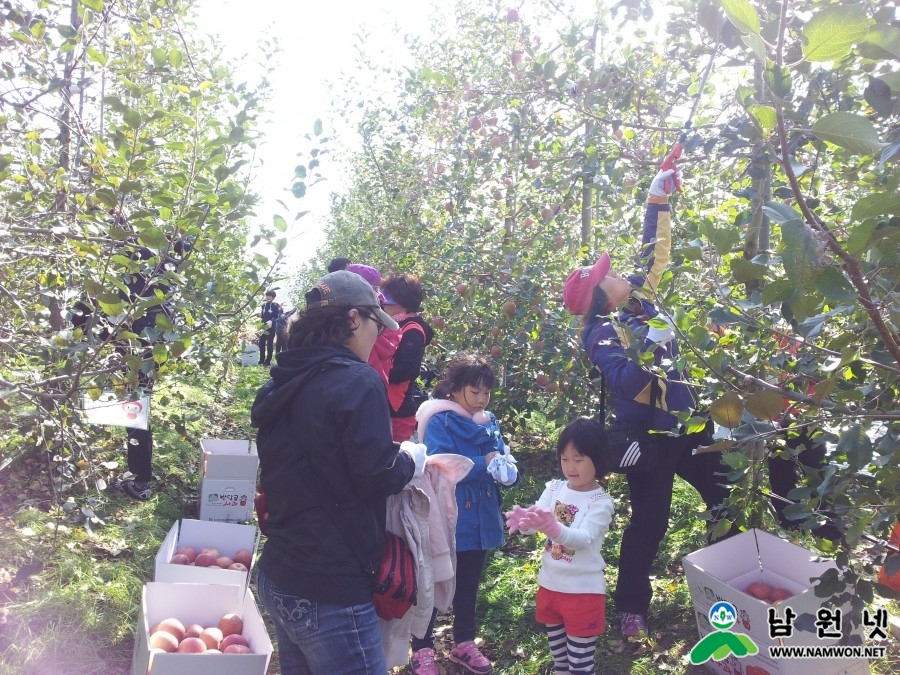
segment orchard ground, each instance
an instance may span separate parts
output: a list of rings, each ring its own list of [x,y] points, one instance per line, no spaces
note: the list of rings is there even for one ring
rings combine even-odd
[[[0,675],[114,675],[130,673],[133,636],[143,584],[152,579],[154,555],[172,524],[180,518],[196,518],[200,439],[207,438],[249,438],[248,409],[254,395],[267,376],[265,368],[231,368],[201,381],[172,383],[188,395],[178,412],[159,404],[154,410],[156,450],[154,464],[158,476],[151,501],[136,503],[115,492],[96,490],[97,480],[110,481],[124,466],[122,429],[96,427],[97,441],[90,456],[77,470],[67,473],[53,459],[30,454],[2,469],[0,507]],[[623,642],[617,634],[618,615],[612,602],[608,610],[607,629],[598,646],[597,673],[608,675],[667,673],[690,675],[706,671],[689,665],[686,657],[698,638],[681,563],[682,556],[704,545],[704,523],[695,516],[702,507],[691,491],[681,483],[674,499],[671,529],[654,567],[654,597],[650,620],[651,638],[640,645]],[[495,664],[495,672],[516,675],[552,673],[546,639],[533,617],[535,581],[540,559],[538,538],[518,535],[490,557],[479,599],[482,648]],[[531,503],[539,494],[545,481],[558,474],[553,452],[554,425],[532,414],[526,432],[511,439],[524,478],[520,486],[505,493],[506,504]],[[617,514],[604,547],[610,589],[615,587],[619,545],[629,509],[622,478],[613,476],[607,489],[617,498]],[[436,649],[442,674],[467,672],[447,659],[452,640],[450,617],[441,615],[438,620]],[[900,673],[900,650],[891,639],[888,660],[871,663],[874,674]],[[166,421],[175,411],[187,421],[187,436],[177,435]],[[900,605],[883,600],[892,615],[900,615]],[[268,674],[280,673],[276,651]],[[398,667],[394,675],[409,671]]]

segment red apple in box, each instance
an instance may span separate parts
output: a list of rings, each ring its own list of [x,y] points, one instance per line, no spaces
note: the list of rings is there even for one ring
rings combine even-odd
[[[205,644],[208,649],[218,649],[223,638],[222,631],[217,627],[206,627],[199,636],[199,637]]]
[[[189,562],[194,562],[197,552],[194,548],[189,546],[179,548],[176,552],[176,555],[183,555],[187,557]]]
[[[190,637],[200,637],[200,636],[204,629],[201,625],[194,623],[185,626],[185,638]]]
[[[223,636],[227,637],[236,634],[240,634],[243,629],[243,621],[239,615],[231,613],[223,616],[218,623],[218,627],[222,632]]]
[[[202,653],[206,651],[206,646],[203,640],[197,637],[186,637],[179,645],[177,651],[180,653]]]
[[[249,647],[249,641],[240,634],[235,633],[225,636],[221,642],[219,647],[224,652],[231,646],[235,645]]]
[[[217,566],[223,569],[227,569],[234,563],[233,559],[227,556],[219,556],[216,561]]]
[[[172,556],[169,562],[172,564],[185,565],[189,565],[192,561],[185,554],[177,553]]]
[[[237,552],[233,557],[234,562],[243,564],[247,568],[251,567],[252,559],[252,552],[246,549],[242,549]]]
[[[168,653],[176,652],[180,641],[175,636],[168,632],[164,631],[159,631],[151,634],[148,641],[148,645],[151,650],[161,650]]]
[[[227,569],[246,572],[249,569],[245,565],[239,562],[233,562]]]
[[[185,638],[185,628],[182,622],[175,618],[166,618],[151,628],[150,635],[152,636],[159,632],[165,632],[174,636],[177,642],[179,642]]]
[[[746,588],[746,592],[750,595],[765,602],[769,602],[771,598],[772,588],[767,584],[763,582],[753,582]]]
[[[794,595],[788,590],[784,588],[772,588],[770,594],[770,602],[774,603],[782,601],[788,599]]]
[[[223,653],[228,654],[250,654],[252,653],[251,649],[247,646],[238,644],[232,644],[225,648]]]
[[[194,562],[196,566],[207,567],[212,567],[217,566],[218,555],[217,557],[210,552],[201,552],[196,557]]]

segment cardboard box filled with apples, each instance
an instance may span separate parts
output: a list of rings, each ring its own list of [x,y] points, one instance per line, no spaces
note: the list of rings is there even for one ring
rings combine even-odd
[[[815,580],[837,565],[831,560],[821,560],[817,554],[762,530],[752,529],[716,543],[685,556],[683,565],[693,604],[700,638],[714,631],[709,620],[709,611],[717,602],[728,602],[734,607],[737,621],[731,630],[749,636],[759,648],[758,655],[707,662],[706,667],[710,672],[724,675],[869,675],[868,660],[849,658],[823,659],[771,659],[767,647],[775,645],[827,646],[837,644],[840,639],[820,637],[812,621],[822,607],[833,609],[830,598],[817,597],[813,588]],[[788,607],[795,617],[790,637],[771,637],[769,610],[773,608],[776,621],[783,624]],[[849,603],[840,607],[846,630],[850,625],[851,617]],[[859,638],[856,643],[861,644],[861,630],[853,631]]]
[[[273,648],[252,592],[233,585],[197,584],[180,584],[149,582],[144,587],[136,632],[131,675],[266,675]]]
[[[231,584],[239,586],[245,590],[248,585],[259,542],[259,529],[254,525],[250,525],[182,519],[172,526],[156,555],[154,581],[172,583],[198,583]]]

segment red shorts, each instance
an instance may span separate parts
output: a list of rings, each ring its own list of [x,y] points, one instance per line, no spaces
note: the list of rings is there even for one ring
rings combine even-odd
[[[567,634],[576,637],[593,637],[601,635],[605,632],[605,604],[606,596],[602,594],[589,594],[563,593],[549,590],[539,586],[536,598],[536,608],[535,617],[537,622],[546,625],[563,625]]]

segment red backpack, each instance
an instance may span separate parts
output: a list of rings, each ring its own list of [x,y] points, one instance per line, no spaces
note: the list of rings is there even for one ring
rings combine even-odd
[[[385,544],[383,556],[375,573],[375,583],[373,599],[377,615],[382,619],[387,620],[402,618],[417,601],[416,562],[404,539],[388,530],[385,534]]]

